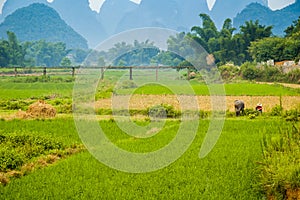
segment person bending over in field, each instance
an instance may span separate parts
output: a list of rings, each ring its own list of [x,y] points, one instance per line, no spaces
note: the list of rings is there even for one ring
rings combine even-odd
[[[239,115],[244,114],[244,110],[245,106],[244,102],[240,100],[235,100],[234,103],[235,110],[236,114],[236,116],[241,116]]]
[[[261,114],[262,112],[262,104],[260,102],[258,105],[257,103],[256,110],[257,111]]]

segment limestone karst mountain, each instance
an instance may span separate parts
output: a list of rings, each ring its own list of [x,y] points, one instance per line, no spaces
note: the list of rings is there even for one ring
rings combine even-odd
[[[86,39],[76,32],[68,25],[61,18],[57,12],[52,8],[44,4],[39,3],[35,3],[26,7],[20,8],[11,14],[7,16],[2,24],[0,24],[0,37],[6,38],[6,32],[11,31],[15,33],[20,41],[32,41],[43,40],[51,42],[64,42],[68,48],[76,48],[87,49],[88,47]]]

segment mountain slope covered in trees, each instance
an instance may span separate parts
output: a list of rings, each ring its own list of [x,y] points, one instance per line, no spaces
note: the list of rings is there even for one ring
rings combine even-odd
[[[97,20],[97,13],[91,10],[89,6],[89,0],[55,0],[54,2],[49,4],[49,6],[55,9],[61,16],[61,18],[77,32],[81,35],[88,40],[89,47],[94,47],[97,45],[107,37],[106,31],[105,31],[103,26],[100,21]]]
[[[2,14],[0,16],[0,22],[3,22],[5,18],[6,17],[11,14],[18,9],[21,8],[29,6],[30,4],[37,3],[42,3],[47,5],[48,4],[47,0],[6,0],[3,5],[2,12]]]
[[[254,21],[258,19],[261,24],[270,26],[271,24],[273,27],[273,34],[276,35],[283,35],[285,30],[287,26],[291,25],[292,22],[298,19],[298,16],[300,16],[300,0],[296,0],[296,2],[284,8],[279,10],[273,11],[268,8],[263,6],[260,4],[254,3],[249,5],[240,13],[233,19],[233,23],[234,27],[238,28],[240,25],[244,24],[245,21],[250,21],[250,20]]]
[[[6,38],[6,32],[9,31],[13,32],[16,34],[20,41],[36,41],[42,39],[51,42],[64,42],[68,48],[80,48],[84,49],[88,48],[87,41],[80,35],[76,32],[62,20],[57,12],[53,9],[44,4],[36,3],[27,7],[19,9],[12,14],[6,17],[5,21],[0,25],[0,37]]]
[[[50,7],[54,8],[65,22],[86,39],[88,40],[89,46],[93,47],[97,45],[104,39],[107,37],[106,31],[99,20],[96,19],[98,14],[89,7],[89,0],[56,0],[51,3],[47,2],[47,0],[6,0],[3,6],[2,13],[0,16],[0,21],[4,20],[6,16],[13,13],[16,9],[22,8],[34,3],[42,3]]]
[[[244,9],[246,8],[246,6],[252,3],[258,3],[263,6],[267,7],[267,1],[265,0],[220,0],[216,0],[215,4],[213,8],[209,14],[211,17],[215,22],[216,26],[220,28],[221,27],[223,22],[226,18],[230,18],[231,19],[233,18],[240,12]]]

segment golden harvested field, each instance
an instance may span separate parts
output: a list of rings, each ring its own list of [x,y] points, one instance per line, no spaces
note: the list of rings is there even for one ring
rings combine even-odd
[[[112,99],[102,99],[96,102],[96,108],[100,108],[109,109],[112,107],[112,101],[114,109],[125,109],[129,107],[131,109],[143,110],[155,105],[164,104],[168,104],[172,105],[176,108],[174,109],[181,110],[179,100],[175,95],[135,95],[129,96],[126,95],[122,96],[118,96]],[[230,111],[234,111],[233,101],[237,99],[244,100],[246,108],[255,108],[258,102],[263,104],[263,110],[268,112],[275,106],[280,104],[280,97],[276,96],[226,96],[226,108]],[[300,105],[300,96],[282,96],[282,104],[284,109],[288,110],[296,107]],[[211,110],[211,96],[196,96],[196,100],[198,101],[198,105],[201,110],[207,111]],[[193,97],[189,96],[181,96],[179,97],[187,106],[183,109],[195,109],[196,106],[188,102],[193,102]],[[223,101],[223,98],[217,97],[212,97],[217,101]]]

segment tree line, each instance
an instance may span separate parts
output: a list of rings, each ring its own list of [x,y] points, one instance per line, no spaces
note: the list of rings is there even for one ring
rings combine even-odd
[[[151,65],[155,64],[179,66],[191,65],[184,59],[173,52],[178,49],[184,55],[188,55],[192,54],[191,49],[192,44],[187,41],[193,40],[202,46],[208,54],[213,55],[215,63],[219,66],[223,65],[227,63],[232,63],[236,65],[241,65],[246,62],[264,62],[271,59],[275,61],[290,60],[298,61],[300,58],[300,18],[292,23],[292,25],[286,28],[284,37],[274,36],[272,32],[272,26],[259,25],[259,21],[246,21],[244,25],[240,26],[239,30],[233,27],[231,19],[226,19],[222,27],[219,31],[212,19],[206,14],[199,14],[203,25],[192,27],[190,32],[186,33],[183,32],[169,38],[168,42],[168,51],[162,51],[155,47],[154,44],[148,41],[142,42],[135,41],[133,45],[122,42],[117,44],[108,51],[99,53],[100,60],[102,64],[114,58],[116,59],[110,64],[117,66],[144,65]]]
[[[244,25],[240,26],[240,30],[233,28],[231,19],[226,19],[221,30],[218,31],[214,23],[207,14],[200,14],[200,18],[202,19],[202,26],[195,26],[190,30],[192,31],[186,35],[196,40],[205,48],[207,52],[212,53],[215,57],[217,65],[221,65],[230,62],[240,66],[242,63],[255,61],[258,62],[266,61],[272,59],[276,61],[289,60],[293,60],[298,61],[300,57],[300,16],[298,20],[294,21],[292,25],[286,28],[284,37],[274,36],[272,32],[272,26],[266,26],[259,24],[259,21],[246,21]]]
[[[61,66],[69,66],[75,63],[81,63],[85,58],[88,54],[88,51],[79,49],[67,49],[65,43],[61,42],[49,42],[42,40],[27,42],[22,43],[18,41],[17,37],[14,32],[7,31],[7,40],[3,39],[0,40],[0,67],[15,67],[13,66],[21,67],[42,66],[46,67]],[[74,55],[69,58],[68,55]]]

